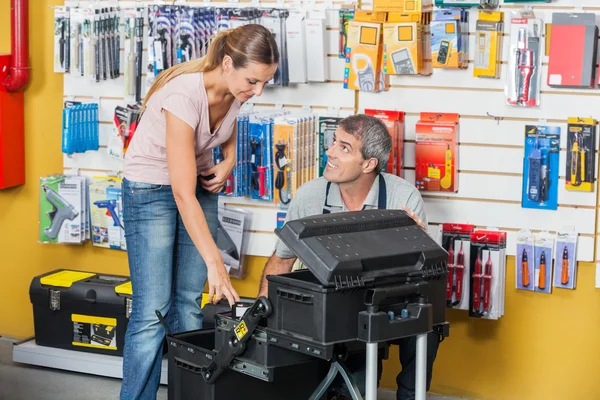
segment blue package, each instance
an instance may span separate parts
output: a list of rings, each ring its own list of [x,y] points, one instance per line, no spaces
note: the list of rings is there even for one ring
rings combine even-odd
[[[558,205],[559,154],[560,150],[560,127],[553,126],[527,125],[525,129],[525,144],[523,164],[522,199],[522,207],[525,208],[556,210]]]

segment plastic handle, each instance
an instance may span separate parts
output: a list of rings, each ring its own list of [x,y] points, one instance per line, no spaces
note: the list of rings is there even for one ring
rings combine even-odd
[[[202,367],[186,362],[176,357],[175,356],[174,360],[177,367],[196,374],[201,374],[202,372]]]

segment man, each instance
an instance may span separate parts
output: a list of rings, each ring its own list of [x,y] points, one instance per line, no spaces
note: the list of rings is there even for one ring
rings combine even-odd
[[[372,209],[404,209],[423,229],[427,228],[422,196],[413,185],[399,177],[381,172],[387,164],[392,145],[391,138],[384,124],[375,117],[359,114],[343,119],[335,133],[333,142],[327,153],[328,161],[323,177],[307,182],[298,189],[287,213],[286,221],[319,214]],[[399,339],[401,371],[397,377],[397,400],[414,400],[415,394],[416,338]],[[290,272],[296,260],[295,255],[278,239],[275,252],[266,264],[262,279],[259,296],[268,296],[266,276]],[[431,332],[428,336],[427,385],[428,391],[431,381],[432,369],[439,343],[439,336]],[[360,359],[348,360],[347,365],[353,372],[359,388],[364,396],[364,354],[360,354]],[[349,396],[344,383],[337,390],[341,395]]]

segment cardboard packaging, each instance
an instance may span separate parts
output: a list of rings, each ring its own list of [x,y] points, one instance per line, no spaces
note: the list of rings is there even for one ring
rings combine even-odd
[[[458,9],[442,9],[434,11],[431,26],[432,48],[432,56],[433,68],[468,68],[468,14],[466,10]]]
[[[591,118],[578,118],[574,117],[568,119],[567,136],[567,152],[565,182],[566,190],[577,191],[585,191],[589,192],[594,191],[594,186],[596,147],[596,121]]]
[[[386,11],[391,12],[391,11],[403,13],[410,13],[414,12],[418,13],[425,12],[433,10],[433,0],[374,0],[373,7],[373,11]]]
[[[552,13],[552,34],[550,40],[550,56],[548,66],[548,85],[552,87],[591,88],[595,87],[597,45],[599,32],[595,22],[596,15],[592,13]]]
[[[459,126],[459,114],[451,114],[421,113],[420,118],[416,125],[415,152],[416,169],[415,174],[415,183],[418,190],[425,191],[458,192],[458,148]]]
[[[421,23],[421,13],[416,13],[404,14],[393,12],[388,13],[388,21],[383,25],[384,61],[384,73],[390,75],[415,75],[420,73],[423,69],[423,27]]]
[[[500,78],[503,36],[504,24],[504,13],[499,11],[497,12],[488,12],[480,11],[476,25],[475,44],[474,76],[486,78]]]
[[[403,156],[404,129],[401,129],[401,123],[403,126],[404,116],[404,112],[400,111],[379,110],[371,109],[365,109],[365,114],[378,118],[385,124],[392,139],[392,148],[385,171],[385,172],[399,176],[402,176]]]

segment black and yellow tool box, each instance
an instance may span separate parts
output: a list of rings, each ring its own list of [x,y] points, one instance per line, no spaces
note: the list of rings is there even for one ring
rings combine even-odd
[[[121,356],[123,352],[124,338],[132,306],[131,299],[132,288],[129,277],[60,269],[34,278],[30,286],[30,299],[33,307],[34,317],[35,340],[38,345],[66,349]]]

